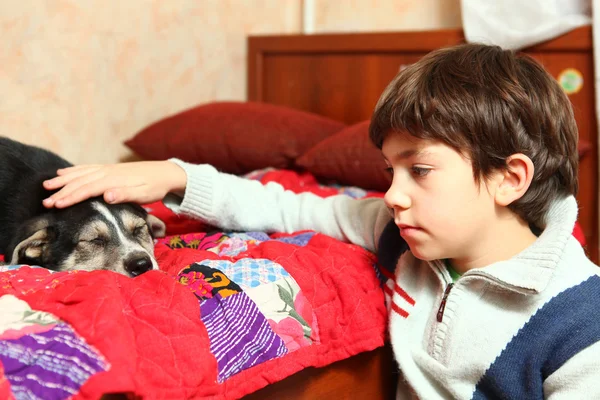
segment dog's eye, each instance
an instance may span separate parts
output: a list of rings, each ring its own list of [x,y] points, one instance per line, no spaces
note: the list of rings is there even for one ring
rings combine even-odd
[[[96,238],[90,241],[96,245],[104,245],[106,242],[107,241],[103,238]]]
[[[87,244],[90,244],[96,246],[104,246],[106,243],[106,239],[101,237],[96,237],[98,238],[95,238],[87,240],[81,240],[79,241]]]
[[[146,225],[141,225],[134,228],[133,233],[134,236],[138,236],[144,234],[146,229]]]

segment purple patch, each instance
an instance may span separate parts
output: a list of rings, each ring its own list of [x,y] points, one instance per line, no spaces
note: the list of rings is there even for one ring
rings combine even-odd
[[[307,233],[302,233],[297,235],[285,237],[282,237],[275,240],[282,242],[299,246],[306,246],[307,244],[310,240],[315,234],[315,232],[305,232]]]
[[[59,323],[52,329],[42,333],[30,334],[22,336],[17,339],[5,340],[0,340],[0,360],[4,368],[4,374],[8,381],[15,398],[42,398],[47,400],[68,398],[76,394],[89,377],[99,372],[107,370],[108,366],[96,350],[91,347],[73,331],[71,327],[64,323]]]
[[[270,240],[270,239],[269,235],[264,232],[244,232],[246,235],[258,241],[262,242]]]
[[[267,320],[254,303],[246,294],[242,292],[224,298],[219,295],[201,302],[201,318],[206,327],[210,341],[210,349],[217,361],[218,367],[218,381],[222,382],[229,377],[241,371],[271,359],[279,357],[287,353],[287,348],[281,338],[273,332]]]

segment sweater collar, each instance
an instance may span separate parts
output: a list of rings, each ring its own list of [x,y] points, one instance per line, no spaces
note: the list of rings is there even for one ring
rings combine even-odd
[[[577,202],[573,196],[568,196],[554,201],[551,205],[545,219],[546,227],[535,242],[530,246],[509,260],[494,263],[486,267],[473,269],[464,274],[463,278],[477,275],[486,277],[507,289],[526,294],[540,293],[547,287],[571,237],[577,216]]]

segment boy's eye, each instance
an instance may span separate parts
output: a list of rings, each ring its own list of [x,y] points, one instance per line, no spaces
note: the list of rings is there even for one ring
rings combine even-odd
[[[412,172],[414,176],[419,177],[424,177],[432,170],[429,168],[425,168],[414,166],[412,168]]]
[[[386,167],[384,170],[388,175],[393,176],[393,168],[391,167]]]

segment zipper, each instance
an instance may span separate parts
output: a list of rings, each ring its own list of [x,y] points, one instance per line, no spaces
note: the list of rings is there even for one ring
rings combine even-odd
[[[437,320],[438,322],[442,322],[444,312],[447,300],[448,297],[451,290],[454,285],[454,283],[449,283],[445,290],[438,310],[437,315]]]
[[[537,292],[532,289],[524,288],[509,284],[498,279],[485,273],[479,272],[466,272],[468,273],[462,276],[461,275],[461,279],[469,278],[478,276],[479,277],[486,279],[499,285],[523,294],[532,294]],[[439,307],[437,313],[437,321],[442,322],[444,314],[446,303],[451,290],[455,284],[453,282],[448,284],[445,290]]]

